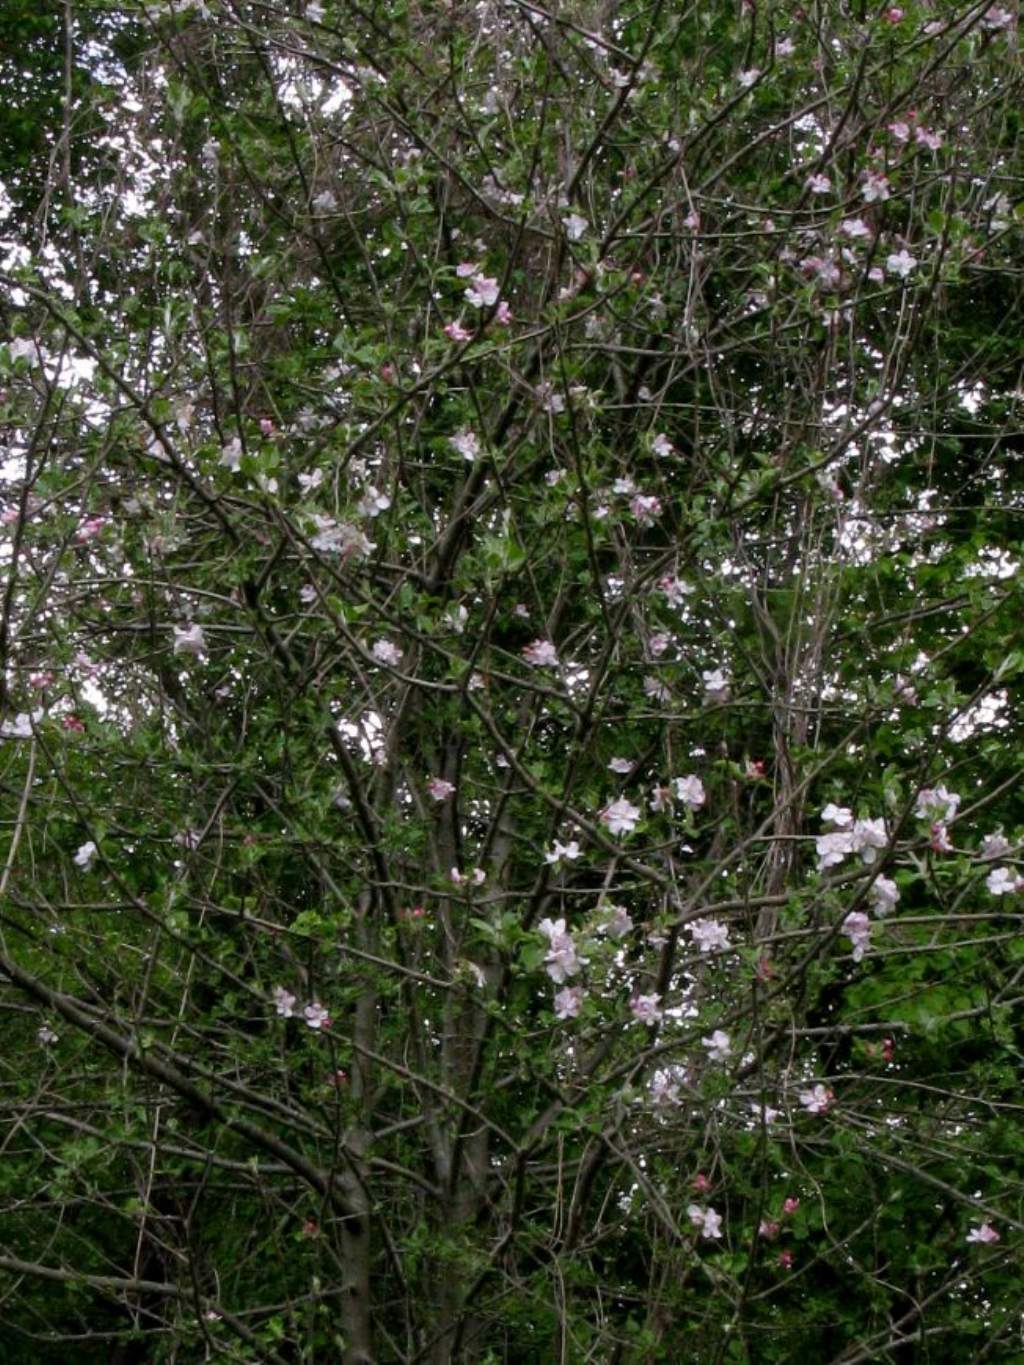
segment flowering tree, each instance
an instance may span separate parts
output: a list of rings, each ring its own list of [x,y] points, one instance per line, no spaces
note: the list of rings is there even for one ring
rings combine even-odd
[[[1022,913],[1020,743],[1020,88],[1015,17],[994,4],[543,6],[539,4],[207,4],[65,10],[62,25],[13,5],[5,25],[42,43],[32,82],[0,72],[14,109],[57,111],[53,146],[37,147],[20,115],[3,145],[3,477],[1,997],[9,1020],[3,1097],[3,1324],[8,1359],[414,1362],[1012,1360],[1020,1334]]]

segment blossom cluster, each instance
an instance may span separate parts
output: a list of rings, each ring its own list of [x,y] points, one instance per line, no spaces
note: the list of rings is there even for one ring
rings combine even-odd
[[[332,1022],[328,1010],[318,1000],[313,1000],[302,1008],[302,1017],[309,1028],[314,1031],[324,1031],[330,1028]],[[276,986],[272,995],[275,1010],[278,1016],[285,1019],[296,1017],[297,997],[282,987]]]

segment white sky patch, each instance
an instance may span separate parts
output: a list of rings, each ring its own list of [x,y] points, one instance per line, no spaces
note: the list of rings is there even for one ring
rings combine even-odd
[[[380,714],[374,711],[364,712],[357,720],[343,719],[338,720],[338,728],[345,737],[354,741],[361,755],[366,762],[377,763],[384,757],[386,749],[384,720]]]
[[[984,696],[958,718],[950,728],[950,736],[955,741],[961,741],[970,737],[982,729],[1006,729],[1010,721],[1005,711],[1008,705],[1008,693],[1004,688]]]

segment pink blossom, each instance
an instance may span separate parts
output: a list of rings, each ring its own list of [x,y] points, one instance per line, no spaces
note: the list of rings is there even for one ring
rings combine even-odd
[[[982,26],[992,31],[1011,28],[1014,21],[1013,13],[1001,6],[991,6],[981,20]]]
[[[686,926],[696,945],[703,954],[713,951],[730,949],[729,933],[728,926],[713,918],[702,918],[693,921]]]
[[[545,918],[538,926],[538,931],[548,939],[548,951],[545,957],[545,969],[552,981],[561,985],[567,978],[579,974],[582,965],[572,935],[567,931],[565,920],[561,918],[555,921]]]
[[[678,1103],[679,1099],[679,1081],[678,1068],[656,1070],[649,1083],[648,1090],[650,1099],[653,1104],[661,1106]]]
[[[909,125],[905,121],[899,120],[888,125],[888,130],[896,142],[903,143],[908,142],[911,134]]]
[[[853,240],[869,238],[872,234],[870,228],[861,217],[843,220],[840,224],[838,231],[847,237]]]
[[[304,1008],[303,1016],[308,1027],[315,1031],[322,1031],[331,1028],[331,1021],[328,1010],[317,1001],[313,1001]]]
[[[953,851],[953,845],[949,837],[947,828],[944,822],[939,821],[932,824],[930,831],[930,846],[934,852],[944,853]]]
[[[886,269],[888,273],[896,275],[905,280],[916,267],[918,263],[915,257],[904,247],[899,252],[890,254],[886,260]]]
[[[681,607],[686,598],[694,593],[693,586],[674,575],[667,575],[658,581],[657,587],[665,596],[670,607]]]
[[[761,1238],[772,1241],[778,1237],[781,1230],[781,1224],[777,1221],[762,1219],[759,1225],[758,1234]]]
[[[565,987],[554,996],[554,1006],[556,1018],[563,1020],[577,1017],[581,1010],[585,992],[581,986]]]
[[[966,1242],[991,1245],[998,1243],[1001,1239],[1001,1234],[986,1221],[979,1225],[972,1227],[966,1238]]]
[[[695,810],[700,808],[705,804],[706,794],[701,778],[691,774],[674,780],[673,784],[676,799],[689,808]]]
[[[1024,879],[1014,871],[1004,866],[993,870],[986,879],[986,886],[990,894],[1000,896],[1008,894],[1014,894],[1024,889]]]
[[[758,1103],[751,1103],[750,1106],[751,1111],[758,1122],[768,1126],[773,1123],[780,1117],[780,1111],[767,1105],[762,1105]]]
[[[830,193],[833,187],[831,181],[827,175],[821,174],[814,174],[809,177],[806,182],[806,186],[809,191],[814,194],[823,194]]]
[[[390,496],[382,492],[375,486],[371,484],[366,487],[358,504],[357,509],[361,515],[373,520],[392,505]]]
[[[476,866],[470,874],[463,874],[458,867],[452,867],[449,874],[450,880],[456,886],[469,884],[478,885],[484,884],[486,880],[486,874],[482,868]]]
[[[75,538],[78,543],[84,543],[99,536],[102,532],[106,523],[106,518],[99,516],[94,516],[85,520],[78,528]]]
[[[662,1017],[662,1011],[660,1005],[661,997],[657,994],[639,994],[630,999],[630,1008],[636,1020],[649,1027],[653,1027]]]
[[[273,992],[273,997],[276,1013],[283,1018],[290,1018],[294,1016],[294,1010],[296,1002],[296,997],[281,986],[276,986]]]
[[[937,151],[942,147],[943,141],[941,134],[923,127],[918,127],[915,131],[914,136],[917,143],[922,146],[931,151]]]
[[[792,1268],[794,1261],[794,1257],[793,1252],[788,1249],[785,1249],[779,1252],[778,1261],[780,1267],[787,1270]]]
[[[979,856],[987,861],[1004,856],[1010,852],[1012,845],[1005,837],[1001,829],[983,837],[979,851]]]
[[[852,832],[848,830],[837,830],[816,837],[815,842],[819,873],[842,863],[847,855],[853,852]]]
[[[581,857],[581,851],[577,841],[570,841],[563,844],[556,840],[553,844],[553,848],[545,854],[545,863],[556,865],[563,861],[575,861]]]
[[[799,264],[802,272],[810,279],[816,279],[821,286],[827,289],[835,288],[841,282],[842,274],[840,267],[830,258],[812,255],[802,259]]]
[[[819,1082],[809,1089],[799,1092],[798,1097],[801,1105],[813,1114],[824,1114],[834,1101],[834,1092]]]
[[[535,667],[558,666],[558,658],[556,648],[552,642],[542,639],[538,639],[523,648],[522,655],[526,662]]]
[[[610,914],[603,926],[604,932],[610,937],[616,940],[621,940],[634,928],[634,922],[625,907],[621,905],[613,905],[608,907]]]
[[[498,303],[499,293],[499,287],[497,279],[480,274],[472,276],[471,285],[466,290],[464,296],[467,302],[473,307],[478,308],[490,307]]]
[[[654,437],[651,447],[652,453],[660,457],[666,457],[675,453],[675,449],[672,443],[664,433],[659,433]]]
[[[613,801],[600,812],[599,819],[613,835],[632,833],[641,817],[641,810],[623,797]]]
[[[458,321],[452,321],[443,328],[445,335],[453,342],[459,343],[468,341],[472,338],[473,333]]]
[[[785,1199],[782,1206],[782,1212],[787,1215],[791,1215],[795,1213],[800,1206],[801,1201],[799,1197],[794,1197],[790,1196]]]
[[[67,731],[77,733],[84,733],[86,727],[79,717],[75,715],[63,715],[61,723],[63,728]]]
[[[322,553],[340,553],[345,560],[360,557],[370,553],[376,547],[358,528],[347,523],[339,523],[334,518],[314,513],[311,519],[317,533],[311,537],[310,543],[313,549]]]
[[[565,396],[549,381],[545,381],[536,388],[536,396],[541,408],[550,413],[556,415],[565,411]]]
[[[687,1207],[687,1214],[692,1224],[700,1230],[702,1236],[706,1239],[720,1239],[722,1228],[722,1217],[712,1208],[702,1209],[694,1204]]]
[[[512,320],[512,313],[510,307],[506,300],[501,300],[495,312],[493,320],[496,325],[501,326],[508,326]]]
[[[478,274],[480,268],[477,263],[467,262],[460,262],[456,268],[456,276],[461,279],[470,278]]]
[[[671,641],[671,637],[665,633],[657,633],[649,638],[648,643],[648,650],[651,657],[656,658],[660,657],[667,649]]]
[[[629,503],[630,509],[637,522],[642,526],[651,526],[662,511],[662,507],[659,497],[652,495],[642,495],[638,494]]]
[[[918,794],[915,809],[915,813],[918,817],[933,820],[949,821],[955,818],[961,799],[959,795],[948,791],[943,784],[934,789],[921,789]]]
[[[711,1035],[703,1038],[702,1042],[708,1054],[708,1060],[715,1063],[728,1061],[732,1053],[731,1039],[728,1033],[717,1028]]]
[[[455,785],[448,781],[438,777],[431,777],[425,784],[426,791],[436,802],[442,802],[453,796],[456,790]]]
[[[482,452],[479,439],[475,433],[467,429],[462,429],[449,438],[449,443],[457,453],[467,460],[472,462],[481,457]]]
[[[384,639],[379,639],[373,645],[371,651],[372,657],[378,662],[396,668],[402,659],[402,652],[394,643]]]
[[[894,910],[900,898],[900,893],[896,884],[893,880],[883,876],[878,876],[872,884],[869,894],[872,908],[879,918],[884,918]]]
[[[876,862],[876,850],[885,848],[889,842],[883,819],[866,819],[855,821],[850,832],[851,847],[853,852],[860,853],[863,862],[868,866]]]
[[[889,199],[891,195],[891,189],[888,179],[884,174],[871,170],[863,172],[862,181],[862,196],[867,203],[883,202]]]

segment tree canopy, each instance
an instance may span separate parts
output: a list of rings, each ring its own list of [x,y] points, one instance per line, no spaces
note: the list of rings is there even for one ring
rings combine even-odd
[[[0,1321],[10,1362],[704,1363],[1019,1361],[1024,1215],[1024,904],[1022,472],[1022,88],[1016,14],[996,3],[735,3],[442,0],[26,5],[0,14],[0,554],[0,1003],[8,1019],[0,1116]]]

